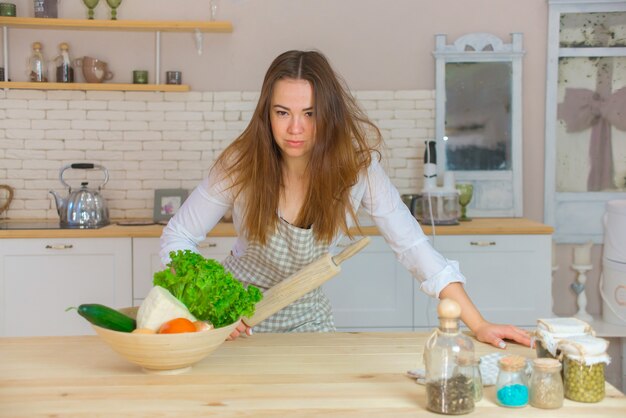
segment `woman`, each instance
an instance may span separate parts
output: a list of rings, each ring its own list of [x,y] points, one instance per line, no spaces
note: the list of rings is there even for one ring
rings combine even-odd
[[[277,57],[266,73],[257,106],[248,127],[216,160],[208,177],[196,188],[166,227],[161,238],[161,258],[167,263],[169,251],[195,248],[231,207],[238,240],[223,265],[246,285],[253,284],[264,291],[334,248],[342,236],[351,236],[349,227],[358,226],[356,212],[361,206],[372,218],[401,263],[420,281],[422,290],[433,297],[450,297],[462,305],[462,319],[480,340],[501,348],[505,347],[504,338],[529,345],[530,341],[526,332],[511,326],[492,324],[484,320],[463,289],[464,279],[454,262],[450,262],[434,250],[381,167],[376,149],[381,141],[380,133],[360,109],[339,76],[335,74],[326,58],[317,51],[288,51]],[[259,332],[302,332],[334,330],[330,304],[320,289],[316,289],[255,327]],[[242,323],[230,336],[235,339],[243,331],[250,336],[251,330]]]

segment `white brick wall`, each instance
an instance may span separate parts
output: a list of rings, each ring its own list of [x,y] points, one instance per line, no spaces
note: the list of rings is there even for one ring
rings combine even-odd
[[[0,183],[12,186],[16,192],[9,211],[0,216],[12,218],[57,218],[55,206],[48,192],[52,188],[66,195],[58,178],[59,170],[63,165],[74,162],[95,162],[108,168],[110,179],[103,192],[113,218],[152,218],[153,190],[159,188],[194,188],[207,173],[213,159],[246,127],[260,93],[247,91],[174,93],[134,92],[0,90]],[[381,130],[384,137],[383,162],[390,177],[401,193],[415,192],[421,188],[423,142],[434,137],[434,90],[403,90],[399,91],[353,91],[359,103]],[[68,170],[65,175],[69,182],[78,184],[80,179],[87,178],[92,188],[99,183],[102,174]],[[0,194],[0,203],[6,196]]]

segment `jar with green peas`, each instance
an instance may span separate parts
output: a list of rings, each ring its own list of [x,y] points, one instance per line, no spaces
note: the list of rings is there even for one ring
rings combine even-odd
[[[574,401],[592,403],[601,401],[605,396],[605,362],[600,362],[593,364],[586,364],[586,360],[579,357],[566,355],[563,360],[564,380],[564,394],[566,398]]]
[[[610,358],[606,352],[608,345],[608,340],[591,336],[569,337],[559,342],[559,347],[562,351],[564,396],[573,401],[592,403],[601,401],[605,396],[605,366],[610,363]]]

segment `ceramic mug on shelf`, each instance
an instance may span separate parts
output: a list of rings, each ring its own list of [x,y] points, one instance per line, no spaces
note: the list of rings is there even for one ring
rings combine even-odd
[[[133,73],[133,83],[136,84],[148,84],[148,71],[146,70],[134,70]]]
[[[14,196],[14,189],[10,186],[2,184],[0,184],[0,191],[4,190],[6,194],[6,197],[4,198],[5,202],[1,204],[0,205],[0,214],[8,210],[10,203],[11,203]],[[0,192],[0,195],[2,195],[2,192]]]
[[[16,5],[12,3],[6,3],[2,2],[4,3],[0,3],[0,16],[11,17],[16,17]]]
[[[167,84],[178,85],[182,84],[182,73],[179,71],[166,71],[166,82]]]
[[[91,57],[86,56],[81,58],[75,59],[73,64],[77,68],[81,68],[84,78],[87,83],[100,83],[106,80],[113,79],[114,73],[108,70],[108,64],[101,60]]]
[[[34,0],[34,13],[35,17],[40,18],[58,18],[58,0]]]

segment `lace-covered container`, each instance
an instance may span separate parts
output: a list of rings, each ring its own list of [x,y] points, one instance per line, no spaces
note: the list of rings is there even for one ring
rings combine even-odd
[[[541,319],[537,320],[536,341],[535,345],[537,357],[542,358],[557,358],[559,354],[557,351],[557,347],[560,341],[567,338],[589,335],[592,335],[592,330],[589,324],[576,318],[570,317],[565,318],[557,318]]]
[[[564,396],[573,401],[592,403],[601,401],[605,396],[605,366],[610,363],[610,358],[606,352],[608,345],[607,340],[590,336],[575,337],[561,341],[559,347],[563,353]]]

